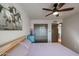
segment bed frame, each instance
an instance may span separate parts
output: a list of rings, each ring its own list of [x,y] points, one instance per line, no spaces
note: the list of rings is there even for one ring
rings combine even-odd
[[[16,47],[22,42],[25,40],[25,36],[26,35],[22,36],[16,39],[5,44],[0,47],[0,56],[6,56],[7,53]]]

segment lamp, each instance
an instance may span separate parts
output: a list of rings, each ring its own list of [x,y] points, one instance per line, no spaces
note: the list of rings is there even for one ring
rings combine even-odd
[[[53,13],[54,16],[55,14],[55,16],[59,14],[60,13],[56,11],[56,12]]]

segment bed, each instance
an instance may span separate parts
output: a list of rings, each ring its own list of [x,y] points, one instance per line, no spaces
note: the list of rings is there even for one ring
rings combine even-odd
[[[30,53],[27,55],[32,56],[72,56],[75,55],[73,56],[77,55],[78,55],[78,54],[69,49],[58,43],[34,43],[36,44],[32,44],[32,46],[30,50]]]
[[[27,41],[26,42],[22,42],[19,46],[7,54],[7,56],[79,56],[79,54],[78,54],[75,52],[65,47],[59,43],[31,43]]]

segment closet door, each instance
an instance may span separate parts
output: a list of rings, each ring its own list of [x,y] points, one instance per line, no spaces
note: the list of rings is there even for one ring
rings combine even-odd
[[[52,24],[52,42],[58,42],[58,36],[59,38],[58,31],[58,24]]]
[[[47,42],[48,30],[48,25],[46,24],[34,24],[34,28],[36,40],[36,42]]]

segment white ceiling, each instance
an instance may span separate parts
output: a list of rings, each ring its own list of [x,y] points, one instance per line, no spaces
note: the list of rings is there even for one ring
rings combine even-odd
[[[52,8],[53,3],[22,3],[21,5],[22,7],[26,12],[30,19],[62,19],[67,17],[71,17],[70,16],[75,14],[79,12],[79,3],[66,3],[61,9],[63,8],[74,7],[74,10],[65,12],[60,12],[59,14],[61,15],[59,17],[53,16],[55,15],[51,15],[47,17],[44,16],[51,12],[42,10],[42,8]]]

